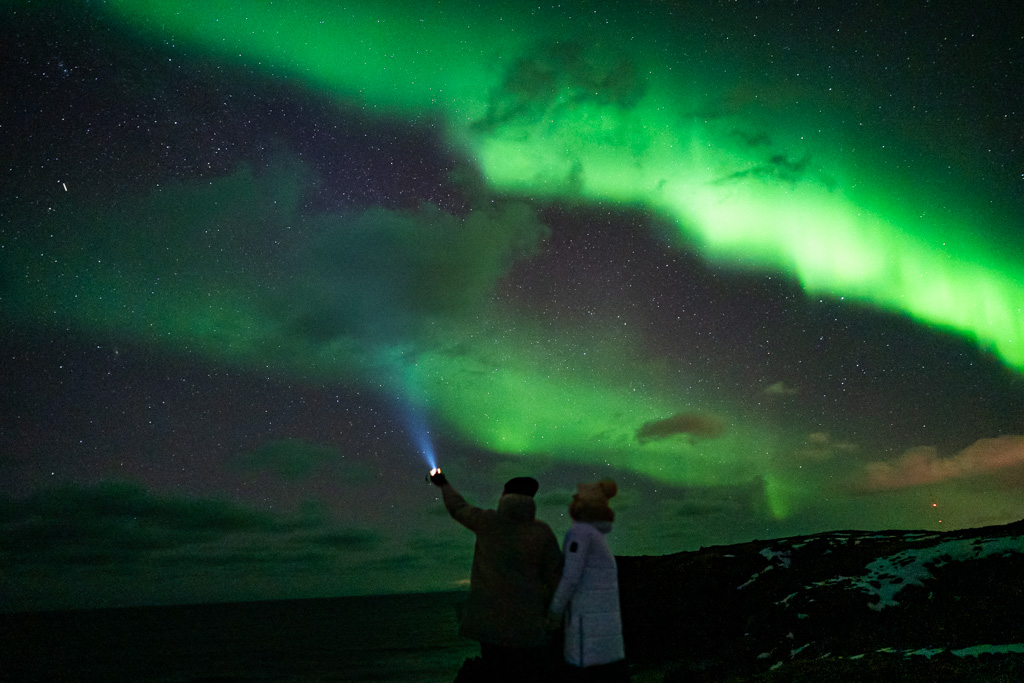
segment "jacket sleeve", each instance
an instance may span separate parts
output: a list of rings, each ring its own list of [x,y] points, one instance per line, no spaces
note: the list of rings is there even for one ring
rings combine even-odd
[[[464,526],[475,532],[480,527],[485,511],[469,504],[454,488],[451,484],[446,482],[441,488],[444,504],[450,515],[457,521]]]
[[[575,593],[583,573],[585,561],[589,546],[589,535],[578,533],[576,529],[571,529],[565,538],[564,557],[564,564],[560,582],[551,603],[550,611],[555,614],[562,615]]]
[[[545,585],[549,595],[553,595],[560,581],[564,562],[563,554],[559,547],[558,542],[553,532],[547,527],[549,541],[545,550],[543,564],[542,574]]]

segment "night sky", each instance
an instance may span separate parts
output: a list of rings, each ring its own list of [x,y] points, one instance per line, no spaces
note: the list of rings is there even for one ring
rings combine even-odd
[[[1018,3],[676,2],[529,4],[217,0],[2,1],[0,125],[0,610],[318,597],[463,588],[468,580],[474,536],[451,520],[425,474],[435,459],[470,502],[492,508],[509,476],[537,477],[539,514],[562,536],[575,483],[611,476],[620,484],[611,544],[617,555],[662,554],[706,546],[839,529],[952,529],[1010,522],[1024,517],[1024,16]]]

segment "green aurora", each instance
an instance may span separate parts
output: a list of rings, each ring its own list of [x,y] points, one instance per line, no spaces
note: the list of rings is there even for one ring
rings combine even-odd
[[[579,197],[642,206],[675,219],[682,240],[697,241],[708,258],[781,269],[796,276],[808,292],[868,302],[971,337],[1015,368],[1024,370],[1024,268],[1001,259],[989,245],[948,241],[971,230],[956,217],[924,217],[912,205],[890,216],[883,211],[890,188],[876,185],[862,194],[846,187],[872,181],[876,169],[866,168],[845,184],[804,161],[828,155],[828,146],[807,143],[816,121],[800,112],[772,113],[755,101],[727,103],[696,75],[671,73],[668,38],[645,34],[645,45],[662,46],[646,59],[597,11],[566,22],[574,36],[588,35],[588,46],[548,28],[540,12],[511,9],[498,15],[450,3],[441,8],[369,3],[331,10],[307,3],[292,3],[287,11],[258,2],[112,2],[125,18],[150,31],[194,42],[218,53],[294,77],[368,108],[443,119],[453,141],[464,145],[496,191],[557,198]],[[729,126],[748,125],[754,133],[770,128],[775,145],[786,151],[765,157],[730,141],[715,118],[737,113]]]
[[[795,277],[807,293],[865,303],[971,338],[1016,371],[1024,370],[1024,269],[969,233],[970,200],[932,216],[928,188],[894,201],[890,171],[880,162],[870,134],[856,138],[855,123],[835,134],[833,116],[818,106],[828,97],[808,86],[805,107],[787,108],[755,86],[721,86],[714,75],[687,68],[683,48],[647,27],[643,51],[628,24],[607,24],[598,12],[554,23],[540,11],[474,9],[467,5],[355,4],[342,8],[302,2],[112,0],[107,5],[128,32],[197,46],[217,58],[294,81],[367,111],[439,122],[452,146],[478,165],[492,192],[511,199],[508,207],[479,215],[468,246],[456,218],[428,206],[417,212],[308,217],[299,214],[300,173],[290,168],[267,180],[242,172],[203,187],[167,188],[121,212],[79,217],[73,226],[120,226],[88,232],[97,240],[73,251],[32,245],[16,255],[31,273],[15,314],[107,333],[302,377],[352,380],[410,399],[458,434],[491,451],[528,457],[539,454],[630,469],[665,481],[704,485],[764,478],[773,514],[783,518],[813,494],[794,471],[771,454],[808,430],[757,423],[708,390],[683,389],[662,377],[658,363],[624,362],[633,337],[609,321],[598,331],[559,330],[488,301],[498,281],[516,260],[529,258],[543,238],[543,226],[513,198],[610,203],[649,211],[673,222],[679,244],[697,247],[706,259],[741,269],[770,269]],[[296,230],[295,271],[251,273],[252,254],[228,241],[257,223],[269,234]],[[729,426],[722,438],[637,442],[639,427],[692,406],[722,419]],[[342,269],[331,256],[347,255],[353,264],[384,245],[407,257],[377,272]],[[102,240],[142,223],[151,239],[143,244]],[[441,253],[454,280],[424,291]],[[366,298],[399,275],[407,279],[377,300]],[[722,70],[741,70],[742,58],[725,56]],[[417,226],[427,225],[435,236],[422,243]],[[513,332],[499,322],[510,315],[518,321]],[[900,190],[913,187],[897,173]]]

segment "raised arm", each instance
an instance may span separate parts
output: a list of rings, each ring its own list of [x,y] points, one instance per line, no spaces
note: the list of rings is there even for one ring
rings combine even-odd
[[[440,488],[445,506],[451,516],[462,525],[474,531],[478,529],[486,512],[469,504],[447,480],[444,474],[438,472],[431,476],[431,482]]]

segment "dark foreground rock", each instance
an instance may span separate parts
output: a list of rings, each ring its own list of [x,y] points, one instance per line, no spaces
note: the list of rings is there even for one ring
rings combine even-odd
[[[1024,681],[1024,521],[1008,525],[940,533],[918,531],[836,532],[710,548],[658,557],[618,557],[626,648],[634,681],[756,681],[761,682],[844,681]]]

